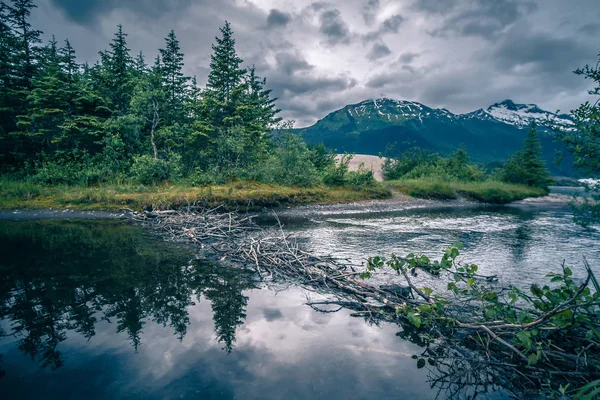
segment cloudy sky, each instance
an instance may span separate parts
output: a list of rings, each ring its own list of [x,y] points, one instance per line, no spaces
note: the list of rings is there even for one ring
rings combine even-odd
[[[98,51],[107,48],[117,24],[123,24],[133,53],[143,51],[149,60],[153,59],[170,29],[175,29],[185,55],[186,72],[204,82],[207,76],[211,47],[220,25],[226,20],[230,21],[236,35],[238,51],[247,64],[255,64],[260,75],[265,76],[283,111],[282,116],[296,120],[296,126],[306,126],[344,105],[379,97],[419,101],[432,107],[444,107],[454,112],[468,112],[508,98],[521,103],[535,103],[546,109],[568,111],[587,99],[586,92],[590,84],[572,73],[575,68],[595,62],[600,51],[600,3],[596,0],[199,0],[37,0],[38,8],[33,15],[33,23],[48,36],[54,34],[59,42],[68,37],[76,49],[80,60],[96,61]]]

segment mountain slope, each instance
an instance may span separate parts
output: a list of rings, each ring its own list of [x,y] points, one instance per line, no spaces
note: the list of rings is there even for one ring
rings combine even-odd
[[[556,150],[561,146],[553,141],[545,127],[549,122],[567,128],[573,124],[568,116],[555,114],[540,109],[536,106],[516,104],[509,100],[466,114],[455,114],[445,109],[435,109],[416,102],[386,99],[376,99],[350,105],[331,113],[311,127],[299,129],[308,143],[322,143],[341,152],[377,155],[386,151],[386,147],[393,144],[398,151],[413,145],[430,149],[448,155],[461,145],[465,145],[473,161],[485,164],[503,162],[522,146],[528,126],[533,119],[540,127],[544,158],[554,174],[571,174],[571,169],[567,164],[557,168],[554,162]]]

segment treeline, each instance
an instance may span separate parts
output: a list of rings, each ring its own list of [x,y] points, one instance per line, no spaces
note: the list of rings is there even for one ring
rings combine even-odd
[[[442,156],[427,149],[412,147],[397,156],[387,158],[383,166],[384,177],[388,180],[417,179],[435,179],[447,182],[482,182],[488,180],[537,188],[547,188],[553,181],[542,157],[542,148],[536,126],[532,124],[525,139],[522,149],[511,156],[501,167],[491,169],[470,163],[469,156],[463,146],[449,156]]]
[[[243,61],[237,54],[231,26],[226,21],[214,43],[206,87],[200,88],[195,78],[184,75],[184,56],[174,31],[169,32],[156,58],[149,64],[142,53],[134,57],[127,45],[127,35],[120,24],[108,49],[100,52],[99,61],[92,65],[78,64],[75,51],[68,40],[61,44],[54,39],[42,46],[42,32],[30,26],[30,13],[36,7],[32,0],[12,0],[11,4],[0,3],[0,161],[2,174],[46,184],[93,184],[128,179],[147,184],[184,179],[192,184],[212,184],[237,179],[249,179],[263,182],[306,186],[331,182],[343,183],[354,176],[336,166],[332,152],[322,146],[308,147],[300,137],[287,133],[290,124],[283,124],[264,78],[259,77],[254,67],[243,67]],[[364,180],[370,181],[368,173],[363,173]]]

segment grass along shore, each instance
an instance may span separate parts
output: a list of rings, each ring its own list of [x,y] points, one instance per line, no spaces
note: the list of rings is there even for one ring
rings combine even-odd
[[[412,197],[428,199],[447,200],[457,199],[462,196],[472,200],[494,204],[504,204],[530,197],[538,197],[547,195],[548,191],[542,188],[538,188],[521,185],[509,184],[502,182],[491,180],[479,182],[468,182],[448,181],[432,178],[426,178],[422,179],[412,179],[388,181],[384,183],[387,187],[408,195]]]
[[[0,209],[33,209],[66,208],[85,210],[115,211],[127,208],[136,210],[151,209],[169,209],[185,207],[192,203],[202,203],[208,206],[224,205],[230,208],[246,208],[255,210],[265,207],[277,207],[306,204],[353,202],[362,200],[391,198],[391,191],[381,184],[356,188],[350,187],[329,187],[321,186],[309,188],[283,186],[241,181],[223,185],[200,186],[196,187],[182,184],[166,184],[155,186],[147,186],[136,184],[117,184],[86,187],[61,185],[51,186],[1,179],[0,184]]]

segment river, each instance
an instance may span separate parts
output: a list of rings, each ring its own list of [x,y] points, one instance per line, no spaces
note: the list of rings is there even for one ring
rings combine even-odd
[[[292,284],[264,284],[255,274],[192,258],[188,249],[158,240],[129,222],[112,220],[0,220],[0,394],[6,399],[129,398],[161,399],[182,398],[223,399],[417,399],[446,398],[447,393],[430,386],[436,372],[426,368],[419,369],[411,357],[423,350],[405,337],[398,326],[385,323],[374,325],[343,310],[335,313],[319,313],[305,305],[307,295],[316,296]],[[584,255],[597,272],[600,268],[600,235],[575,226],[568,208],[527,206],[495,207],[472,206],[450,207],[441,205],[431,208],[346,213],[342,210],[282,215],[282,224],[313,252],[337,256],[357,265],[370,255],[421,252],[437,258],[446,246],[457,241],[463,244],[462,258],[479,265],[481,271],[499,275],[503,283],[525,285],[560,267],[563,259],[580,274]],[[480,394],[478,398],[504,398],[502,390]]]

